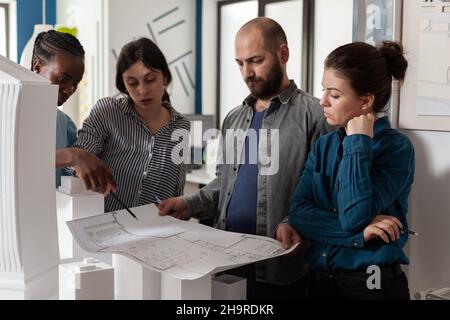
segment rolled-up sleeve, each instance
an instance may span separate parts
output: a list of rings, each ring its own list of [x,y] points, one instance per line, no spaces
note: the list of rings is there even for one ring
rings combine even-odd
[[[78,148],[94,154],[98,156],[102,153],[104,146],[106,140],[109,135],[102,113],[102,109],[106,106],[101,106],[97,104],[91,111],[89,115],[84,122],[81,129],[78,132],[78,137],[76,142],[73,146],[74,148]]]

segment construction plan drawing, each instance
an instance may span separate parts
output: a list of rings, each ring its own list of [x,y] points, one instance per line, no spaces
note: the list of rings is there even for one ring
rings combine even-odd
[[[286,250],[281,247],[281,243],[273,238],[222,231],[191,221],[178,220],[170,216],[159,216],[157,207],[153,204],[130,209],[140,220],[135,219],[125,210],[103,214],[67,222],[73,237],[84,250],[94,253],[106,252],[120,254],[132,259],[146,267],[182,280],[194,280],[210,273],[214,273],[250,263],[272,258],[290,253],[296,246]]]

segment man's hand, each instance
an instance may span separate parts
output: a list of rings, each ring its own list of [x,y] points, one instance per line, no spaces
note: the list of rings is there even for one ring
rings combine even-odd
[[[382,238],[386,243],[394,242],[399,240],[401,231],[403,228],[402,223],[396,218],[391,216],[383,215],[378,215],[372,220],[371,224],[367,226],[364,230],[364,241],[366,242],[371,239],[378,237]]]
[[[178,197],[174,198],[170,198],[162,201],[161,203],[157,204],[157,206],[160,210],[158,214],[162,216],[166,215],[169,215],[181,220],[188,220],[187,209],[187,202],[181,197]]]
[[[276,231],[276,239],[282,243],[282,247],[285,249],[289,249],[292,245],[299,243],[303,242],[302,241],[301,237],[295,229],[287,223],[281,223],[278,227]]]
[[[347,134],[348,136],[358,134],[366,135],[372,138],[373,138],[374,134],[373,132],[374,128],[375,116],[371,113],[369,113],[369,114],[356,117],[350,120],[347,125]]]
[[[58,149],[56,152],[56,163],[57,167],[74,167],[76,174],[83,182],[88,190],[92,190],[96,192],[103,193],[105,196],[112,191],[116,191],[116,184],[113,177],[111,168],[109,167],[101,160],[94,155],[83,150],[75,148],[68,148],[64,149]]]

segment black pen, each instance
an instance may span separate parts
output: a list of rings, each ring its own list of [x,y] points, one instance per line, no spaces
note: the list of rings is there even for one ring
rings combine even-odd
[[[109,193],[116,199],[116,201],[120,203],[124,209],[128,211],[128,213],[130,213],[132,217],[133,217],[137,220],[139,221],[139,220],[136,216],[118,197],[114,192]]]
[[[410,235],[418,236],[419,234],[419,233],[409,230],[401,230],[402,233],[408,233]]]

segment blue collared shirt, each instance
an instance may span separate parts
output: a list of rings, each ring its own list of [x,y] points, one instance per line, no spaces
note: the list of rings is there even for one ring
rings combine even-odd
[[[404,229],[408,228],[406,216],[408,207],[407,201],[413,181],[415,164],[413,145],[407,137],[398,131],[390,128],[390,124],[387,118],[380,118],[375,122],[373,139],[365,135],[355,135],[347,136],[343,128],[321,137],[313,147],[291,203],[288,222],[304,237],[311,240],[311,244],[307,251],[306,256],[314,270],[328,271],[345,270],[362,270],[371,265],[385,266],[395,263],[408,264],[409,260],[402,249],[409,236],[404,232],[398,241],[387,244],[380,237],[364,242],[363,231],[378,214],[395,216],[402,222]]]

